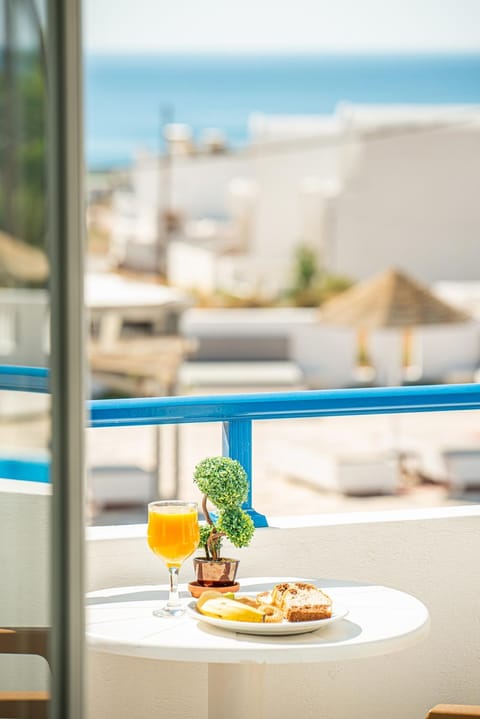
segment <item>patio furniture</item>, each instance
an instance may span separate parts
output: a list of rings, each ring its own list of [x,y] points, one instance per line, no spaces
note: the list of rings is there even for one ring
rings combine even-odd
[[[191,305],[191,300],[185,293],[170,287],[155,284],[129,280],[117,274],[105,273],[88,273],[85,282],[85,302],[101,348],[105,351],[113,350],[121,337],[122,329],[127,322],[147,324],[152,327],[154,334],[169,335],[177,334],[180,317],[184,310]]]
[[[347,453],[336,450],[324,451],[315,446],[285,441],[281,443],[271,443],[271,450],[269,450],[270,462],[275,471],[287,476],[293,481],[299,481],[319,490],[319,491],[340,493],[347,496],[395,495],[401,485],[399,458],[394,452],[382,451],[368,451]]]
[[[193,348],[192,343],[179,335],[150,337],[146,336],[118,339],[113,346],[106,349],[99,342],[91,341],[89,347],[89,366],[97,381],[126,394],[136,397],[176,395],[179,369],[186,356],[190,354]]]
[[[176,395],[179,369],[192,347],[191,342],[179,336],[156,336],[152,337],[133,337],[117,340],[113,346],[105,349],[100,342],[91,342],[89,349],[89,365],[95,379],[99,383],[129,396],[138,397],[167,396]],[[167,428],[158,425],[153,427],[153,472],[146,472],[142,467],[111,464],[90,467],[89,484],[95,506],[99,509],[108,505],[135,506],[144,505],[156,497],[178,495],[179,469],[178,465],[179,441],[178,427]],[[166,468],[161,456],[172,443],[173,465],[173,485],[169,492],[165,490]]]
[[[120,275],[109,273],[88,273],[85,282],[85,301],[88,308],[92,330],[89,345],[89,366],[95,383],[127,396],[140,397],[176,395],[179,369],[186,356],[194,350],[194,343],[178,334],[180,316],[192,302],[186,294],[171,287],[126,279]],[[100,508],[107,505],[137,506],[165,493],[162,480],[161,453],[168,442],[168,431],[158,426],[154,428],[154,467],[151,475],[137,467],[120,467],[116,464],[92,468],[89,479],[94,507]],[[178,495],[178,431],[175,427],[173,431],[174,478],[171,496]],[[118,475],[122,477],[117,486],[112,478]],[[132,325],[129,332],[123,332],[128,324]]]
[[[480,706],[478,705],[439,704],[430,709],[426,716],[426,719],[472,719],[476,717],[480,717]]]
[[[49,695],[48,691],[0,691],[0,719],[48,719]],[[49,639],[49,630],[44,627],[9,627],[0,629],[0,654],[16,654],[37,655],[43,657],[48,663],[49,655],[48,643]]]
[[[451,488],[451,493],[462,493],[468,490],[480,491],[480,449],[475,448],[446,449],[441,453],[445,464],[447,480]]]
[[[87,602],[87,641],[91,649],[97,652],[130,657],[132,662],[139,658],[183,662],[208,663],[208,684],[209,688],[208,719],[240,718],[259,719],[264,716],[263,697],[265,665],[325,662],[376,656],[409,648],[427,635],[430,617],[425,606],[413,596],[394,589],[345,581],[310,579],[329,594],[337,604],[347,607],[350,613],[344,619],[313,633],[290,636],[267,637],[252,635],[241,635],[206,625],[188,615],[164,621],[151,614],[167,597],[167,588],[154,586],[121,587],[91,592]],[[286,578],[274,577],[242,579],[242,591],[256,593],[265,590]],[[192,602],[190,595],[184,602]],[[134,663],[130,675],[134,677]]]

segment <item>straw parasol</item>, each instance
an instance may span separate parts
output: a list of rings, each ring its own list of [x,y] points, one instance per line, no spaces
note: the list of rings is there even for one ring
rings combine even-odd
[[[49,266],[47,258],[44,252],[40,249],[32,246],[1,231],[0,232],[0,284],[10,284],[14,282],[39,284],[44,282],[48,279],[49,273]]]
[[[430,290],[396,269],[389,269],[364,282],[360,282],[323,305],[321,309],[321,318],[324,322],[366,330],[372,330],[386,328],[400,328],[424,325],[459,323],[471,319],[466,313],[449,305],[432,294]]]
[[[398,328],[402,330],[403,364],[407,365],[410,352],[412,331],[415,327],[428,325],[462,323],[471,319],[467,313],[451,306],[437,297],[427,288],[397,269],[389,269],[368,280],[361,282],[324,304],[321,309],[321,320],[326,323],[355,328],[358,332],[359,353],[367,357],[366,342],[367,333],[374,330]],[[398,361],[392,356],[391,370],[388,384],[394,385],[401,381],[398,369]]]
[[[367,341],[367,333],[376,330],[399,328],[401,332],[402,349],[399,353],[398,342],[390,345],[391,354],[387,366],[387,384],[391,386],[402,384],[404,368],[409,364],[412,332],[415,327],[421,326],[462,323],[471,319],[468,314],[448,304],[437,297],[427,288],[397,269],[389,269],[371,278],[357,284],[323,305],[321,309],[321,318],[323,322],[357,329],[359,354],[368,360]],[[401,468],[404,454],[401,448],[399,420],[398,415],[391,415],[389,420],[390,430],[390,446],[397,453]]]

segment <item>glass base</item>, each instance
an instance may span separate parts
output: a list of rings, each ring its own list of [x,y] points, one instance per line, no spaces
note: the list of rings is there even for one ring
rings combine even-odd
[[[152,611],[152,615],[159,617],[178,617],[184,615],[186,610],[184,606],[177,606],[169,607],[167,604],[164,608]]]

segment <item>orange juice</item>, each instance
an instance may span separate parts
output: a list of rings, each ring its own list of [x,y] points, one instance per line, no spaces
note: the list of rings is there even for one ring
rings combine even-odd
[[[156,508],[150,508],[148,522],[148,543],[151,550],[164,559],[168,567],[180,567],[184,560],[192,554],[198,546],[199,538],[199,530],[197,509],[192,506],[183,507],[172,505]]]

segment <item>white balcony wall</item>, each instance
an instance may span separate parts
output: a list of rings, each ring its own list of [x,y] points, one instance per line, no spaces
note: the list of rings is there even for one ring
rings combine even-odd
[[[480,589],[477,568],[480,550],[479,507],[456,508],[313,517],[271,520],[272,528],[258,530],[249,549],[235,550],[241,560],[240,577],[288,575],[348,579],[395,587],[413,594],[426,604],[431,614],[431,630],[427,639],[411,649],[388,655],[349,662],[267,667],[266,719],[277,719],[301,714],[305,719],[349,719],[353,716],[374,719],[419,719],[437,702],[478,703],[478,648],[480,644],[480,625],[478,621],[478,594]],[[170,719],[207,718],[206,666],[194,664],[180,664],[111,656],[90,651],[88,676],[89,719],[115,716],[119,719],[148,719],[162,713]],[[114,586],[167,583],[167,574],[160,561],[148,549],[145,538],[146,526],[90,529],[88,543],[88,588],[93,590]],[[192,578],[192,566],[188,561],[182,572],[184,582]]]
[[[0,603],[0,626],[5,627],[25,626],[30,627],[50,625],[50,520],[51,486],[46,484],[0,478],[0,556],[1,578]],[[0,691],[47,690],[49,685],[49,669],[45,660],[38,656],[0,655]]]

